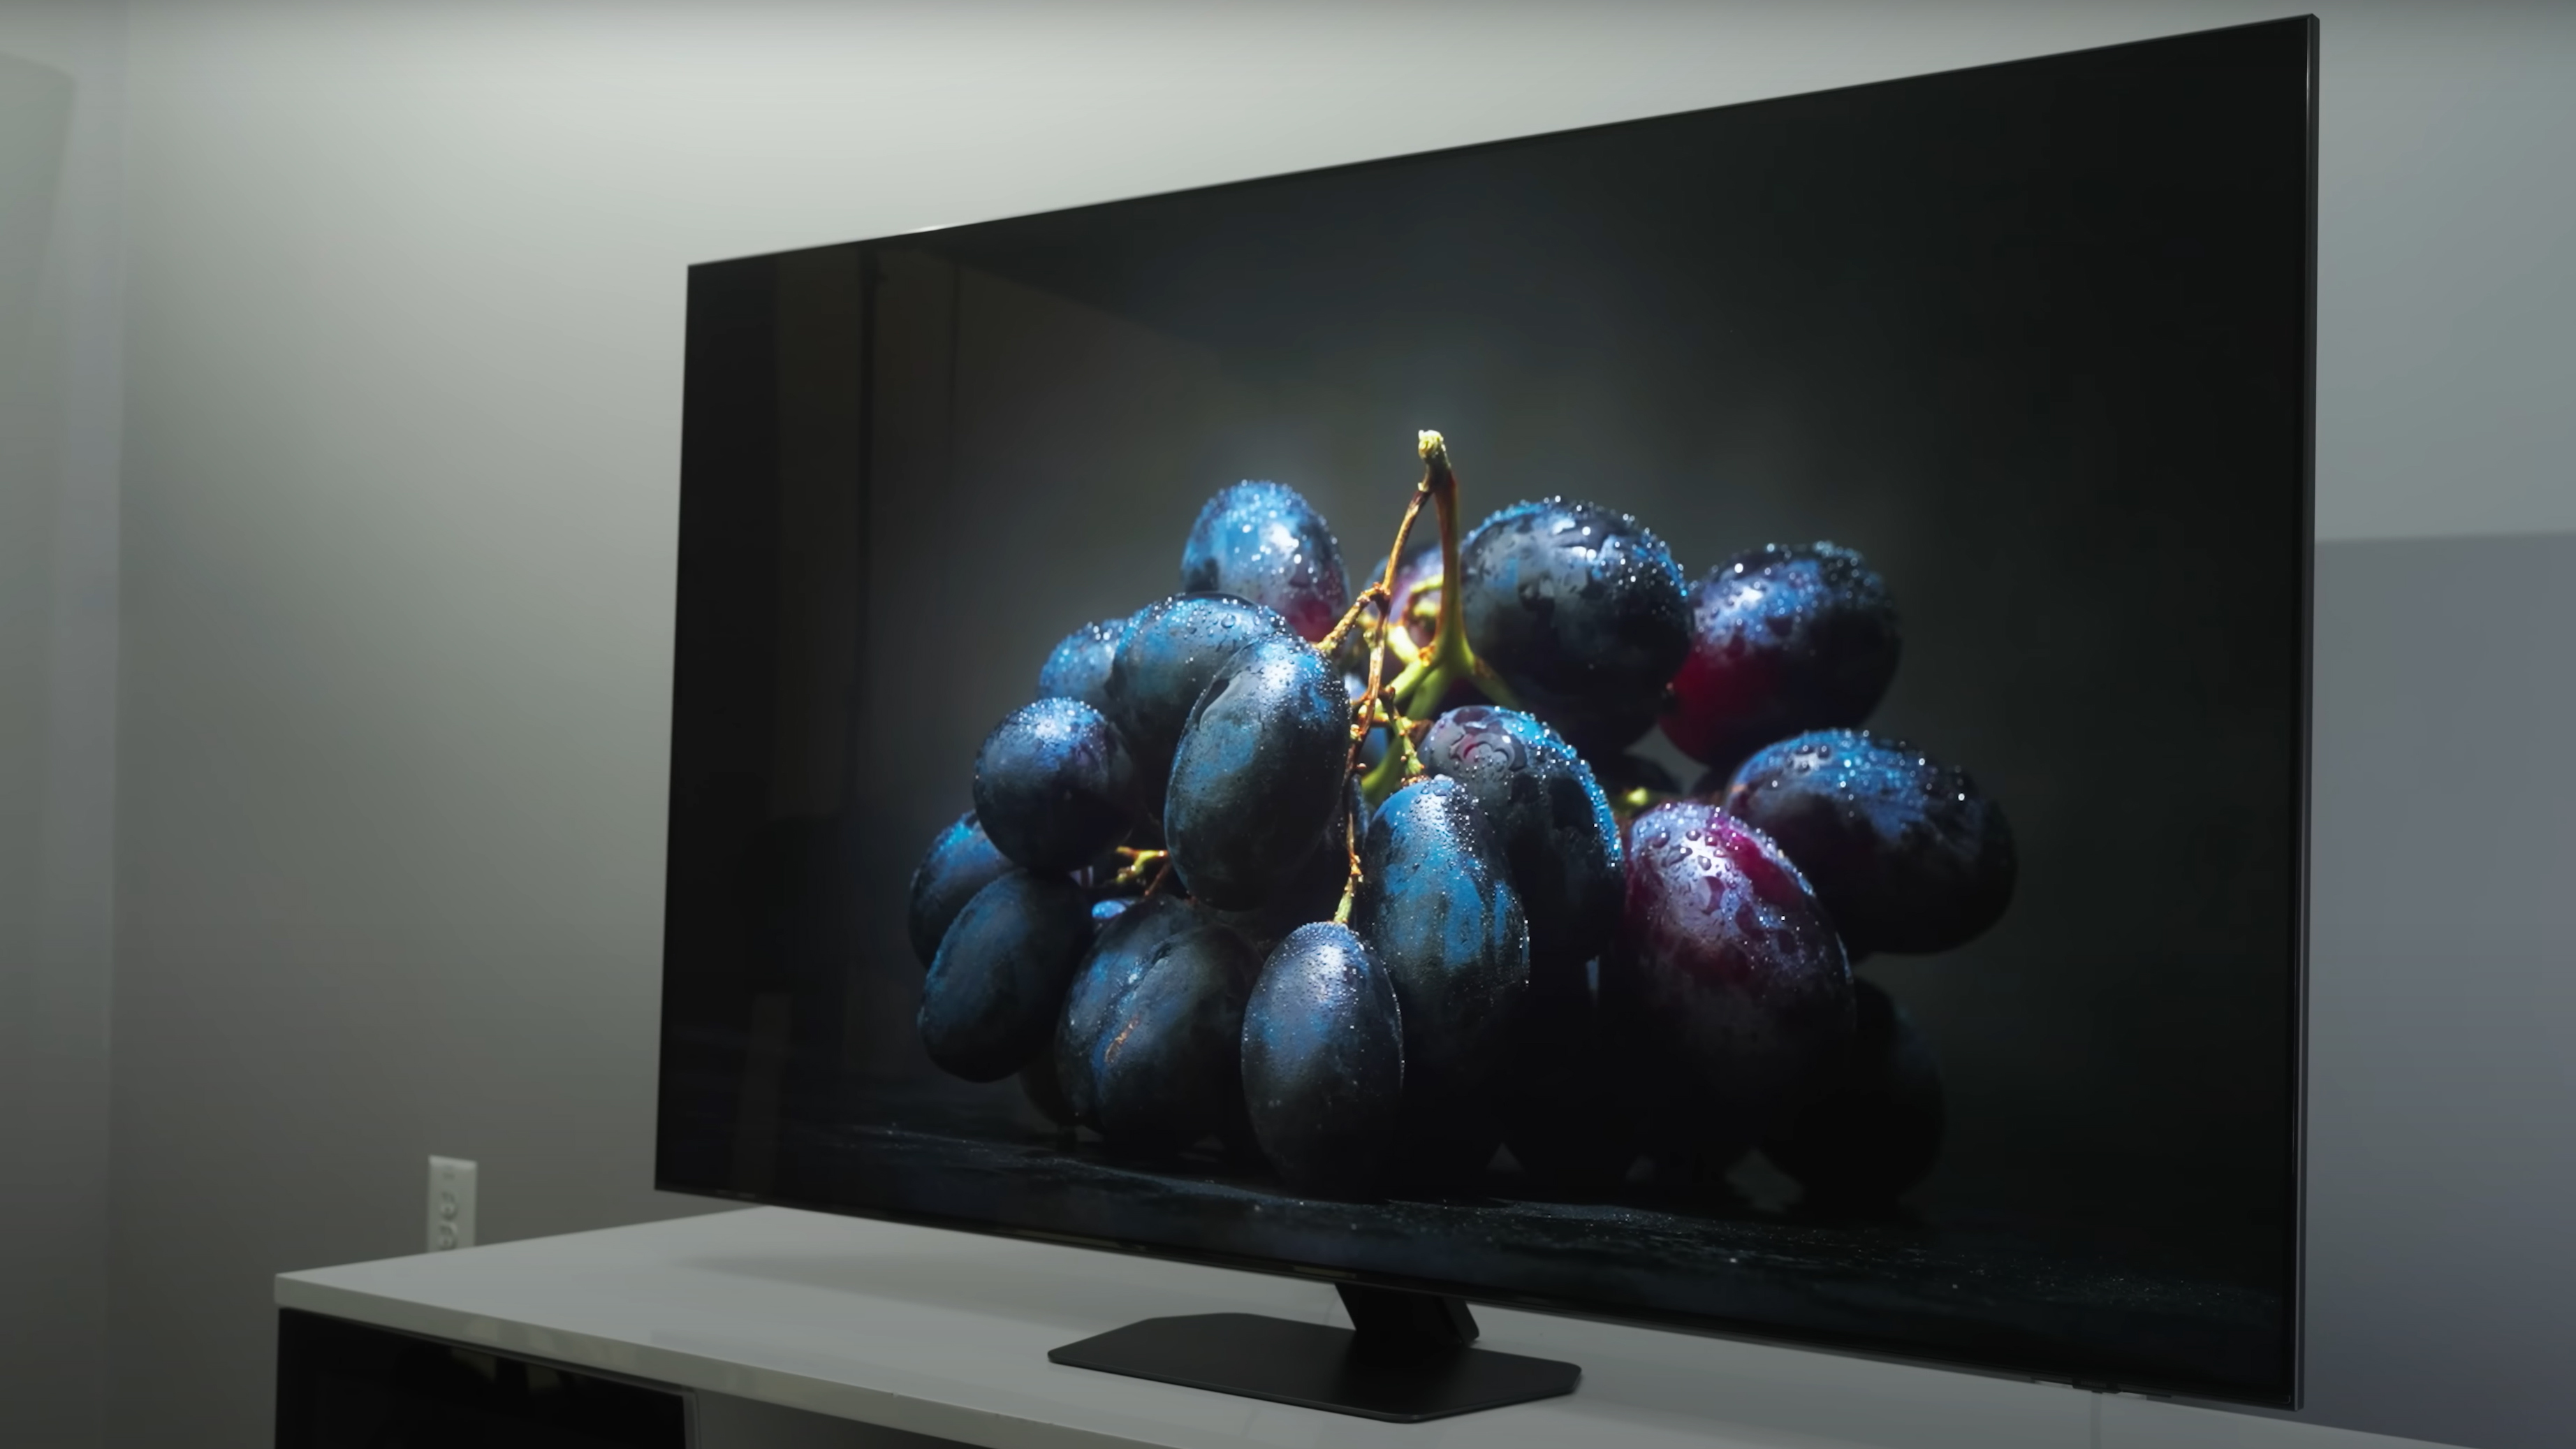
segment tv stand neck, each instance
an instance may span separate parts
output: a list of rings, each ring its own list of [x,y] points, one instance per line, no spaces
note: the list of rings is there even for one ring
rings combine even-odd
[[[1467,1303],[1460,1298],[1344,1283],[1336,1286],[1355,1331],[1354,1356],[1381,1363],[1416,1362],[1466,1347],[1478,1338],[1479,1330]]]

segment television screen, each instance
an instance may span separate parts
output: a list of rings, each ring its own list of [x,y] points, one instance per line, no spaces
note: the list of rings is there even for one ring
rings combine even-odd
[[[2293,20],[693,268],[689,280],[658,1175],[665,1188],[1106,1247],[2097,1384],[2278,1404],[2295,1399],[2313,244],[2314,22]]]

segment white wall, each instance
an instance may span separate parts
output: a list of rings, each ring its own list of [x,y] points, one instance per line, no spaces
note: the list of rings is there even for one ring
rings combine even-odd
[[[115,5],[44,4],[0,8],[0,1400],[10,1434],[32,1444],[97,1442],[105,1326],[113,784],[116,689],[117,225],[122,19]]]
[[[480,1158],[486,1237],[517,1237],[691,1209],[649,1193],[683,267],[687,263],[2072,48],[2285,13],[2244,4],[1159,5],[189,3],[132,12],[123,716],[118,772],[114,1283],[118,1353],[167,1376],[163,1392],[118,1398],[114,1443],[265,1443],[270,1273],[414,1249],[424,1154]],[[2336,539],[2576,530],[2576,491],[2567,487],[2570,190],[2541,184],[2576,141],[2576,27],[2567,8],[2333,4],[2327,12],[2320,534]],[[2317,1233],[2354,1257],[2311,1355],[2312,1417],[2390,1432],[2515,1447],[2555,1436],[2494,1391],[2562,1357],[2514,1339],[2417,1368],[2424,1298],[2380,1289],[2367,1264],[2428,1251],[2320,1200]],[[2442,1307],[2472,1336],[2567,1281],[2472,1254]],[[2403,1203],[2439,1190],[2370,1151],[2369,1123],[2319,1121],[2358,1146],[2338,1189]],[[2480,1049],[2505,993],[2427,1027],[2423,1091],[2441,1096],[2444,1055]],[[2338,961],[2319,955],[2319,1062],[2375,1062],[2347,1029]],[[2566,1121],[2576,1086],[2512,1107]],[[2511,1191],[2517,1162],[2497,1157],[2481,1189]],[[2524,1149],[2563,1164],[2565,1135]],[[2322,1093],[2319,1113],[2369,1109]]]

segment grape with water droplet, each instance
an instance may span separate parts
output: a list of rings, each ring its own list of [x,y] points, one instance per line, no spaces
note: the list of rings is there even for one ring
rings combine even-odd
[[[1468,642],[1525,706],[1585,751],[1618,751],[1655,723],[1667,686],[1690,648],[1689,613],[1683,577],[1661,539],[1632,516],[1590,503],[1553,497],[1514,505],[1489,517],[1464,541],[1458,581]]]
[[[1691,648],[1672,681],[1673,704],[1660,721],[1664,734],[1685,753],[1711,768],[1728,769],[1765,744],[1806,730],[1860,725],[1879,702],[1895,673],[1901,647],[1895,610],[1884,583],[1855,551],[1827,541],[1794,547],[1768,545],[1736,555],[1711,571],[1692,592]]]
[[[2000,918],[2010,901],[2017,872],[2013,838],[2003,813],[1965,772],[1940,763],[1909,745],[1855,729],[1806,733],[1765,747],[1740,765],[1723,795],[1726,811],[1769,834],[1806,874],[1848,945],[1855,951],[1920,954],[1951,950],[1975,938]]]
[[[1324,520],[1297,490],[1276,482],[1248,480],[1223,489],[1203,507],[1184,545],[1181,574],[1182,591],[1228,594],[1260,604],[1278,613],[1299,636],[1311,642],[1323,638],[1349,607],[1350,592],[1338,544]]]
[[[1824,1087],[1853,1029],[1851,976],[1843,948],[1806,879],[1772,840],[1706,802],[1676,801],[1646,811],[1631,825],[1628,880],[1618,947],[1601,965],[1601,998],[1606,1028],[1628,1047],[1640,1079],[1642,1126],[1648,1150],[1660,1156],[1724,1160],[1753,1145]]]

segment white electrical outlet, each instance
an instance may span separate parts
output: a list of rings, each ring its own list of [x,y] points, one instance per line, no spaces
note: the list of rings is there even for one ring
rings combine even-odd
[[[472,1247],[475,1241],[477,1163],[469,1160],[430,1156],[427,1207],[427,1250],[433,1252]]]

